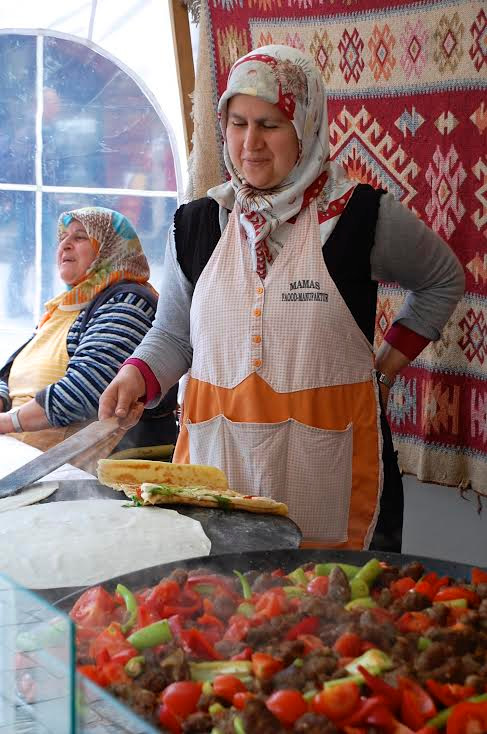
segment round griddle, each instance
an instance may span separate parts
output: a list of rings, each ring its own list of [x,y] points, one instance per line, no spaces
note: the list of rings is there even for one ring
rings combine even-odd
[[[133,591],[146,587],[155,585],[163,578],[169,575],[175,568],[183,568],[188,570],[203,569],[208,573],[215,572],[233,575],[234,569],[243,572],[250,570],[264,571],[280,568],[288,572],[308,562],[339,562],[359,565],[363,565],[372,557],[399,567],[413,561],[420,561],[427,571],[432,571],[458,579],[470,580],[471,565],[426,557],[392,553],[363,551],[317,550],[267,550],[251,552],[236,553],[202,557],[158,565],[139,571],[119,576],[102,583],[107,590],[113,592],[117,584],[122,583]],[[88,587],[81,587],[61,597],[51,596],[51,601],[60,608],[68,612],[81,594]]]
[[[254,551],[273,552],[273,549],[298,549],[302,536],[300,529],[293,521],[282,515],[254,513],[244,511],[171,504],[167,507],[199,522],[211,542],[210,556],[223,554],[229,551],[241,552]],[[123,494],[100,484],[95,480],[58,481],[59,489],[41,503],[88,499],[109,499],[120,500],[125,498]],[[48,601],[53,602],[76,588],[54,588],[35,591]],[[154,567],[164,569],[164,565]]]

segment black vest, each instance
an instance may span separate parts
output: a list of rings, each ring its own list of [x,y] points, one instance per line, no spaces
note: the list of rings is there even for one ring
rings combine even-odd
[[[374,243],[375,229],[380,201],[383,191],[373,189],[370,185],[358,184],[345,210],[323,248],[323,255],[326,266],[338,289],[358,325],[369,341],[373,342],[375,323],[377,284],[371,280],[370,253]],[[194,286],[211,256],[221,236],[219,221],[219,205],[212,199],[205,197],[183,205],[175,212],[175,237],[178,262],[184,274]]]

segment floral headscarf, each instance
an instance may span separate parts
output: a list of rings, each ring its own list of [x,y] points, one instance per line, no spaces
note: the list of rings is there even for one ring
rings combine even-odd
[[[46,303],[47,311],[41,323],[45,321],[56,307],[66,311],[83,309],[99,293],[115,282],[126,280],[141,283],[147,283],[150,273],[150,268],[138,237],[129,220],[119,212],[101,207],[86,207],[62,213],[58,221],[58,240],[73,220],[81,222],[90,238],[91,243],[96,253],[96,257],[83,277],[66,292]]]
[[[261,277],[265,277],[268,265],[273,261],[282,246],[273,235],[282,224],[290,220],[317,198],[321,239],[325,241],[333,229],[357,183],[348,179],[343,168],[330,161],[328,121],[324,85],[318,70],[311,59],[295,49],[284,45],[269,45],[250,52],[235,63],[230,72],[226,90],[221,97],[218,108],[224,141],[224,161],[231,177],[230,181],[209,190],[208,195],[230,211],[236,202],[240,209],[240,221],[246,233],[251,250],[254,269]],[[226,141],[227,109],[229,98],[238,94],[256,96],[279,107],[293,124],[299,143],[298,160],[289,175],[274,189],[262,190],[251,187],[236,171],[230,158]]]

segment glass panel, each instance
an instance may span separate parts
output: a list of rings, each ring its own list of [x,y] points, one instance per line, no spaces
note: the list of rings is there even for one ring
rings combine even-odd
[[[81,186],[176,191],[176,181],[172,154],[166,130],[151,104],[133,80],[112,62],[83,45],[55,38],[45,38],[44,73],[43,170],[44,184],[60,186]]]
[[[34,325],[35,288],[36,278],[35,269],[34,192],[0,191],[0,282],[4,285],[0,290],[0,364],[3,364],[9,355],[29,338],[32,333]]]
[[[55,253],[57,237],[57,219],[62,212],[86,206],[102,206],[119,211],[129,218],[137,233],[150,264],[151,272],[151,281],[156,289],[160,282],[168,229],[172,223],[177,204],[176,197],[145,197],[133,195],[91,195],[67,192],[43,194],[43,253],[42,258],[43,282],[49,284],[46,288],[52,296],[62,291],[65,287],[57,274]]]
[[[77,699],[79,703],[78,734],[160,734],[161,730],[140,718],[133,711],[113,697],[107,694],[101,689],[79,674],[77,680]]]
[[[74,731],[75,720],[74,671],[75,650],[74,643],[74,625],[68,616],[48,604],[37,595],[18,586],[8,578],[0,575],[0,731],[28,734],[67,734]]]
[[[35,64],[36,44],[35,36],[0,35],[0,182],[27,184],[34,184],[35,130],[35,107],[36,103],[35,84],[36,62]]]
[[[75,631],[73,622],[65,613],[47,603],[41,596],[19,586],[9,578],[0,574],[0,732],[7,734],[125,734],[156,734],[156,728],[82,676],[75,673]]]

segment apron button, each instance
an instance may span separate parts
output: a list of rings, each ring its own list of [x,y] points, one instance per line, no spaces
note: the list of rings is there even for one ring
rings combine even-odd
[[[261,366],[262,362],[260,359],[255,359],[253,362],[254,367],[258,368],[259,367]]]
[[[257,335],[253,336],[253,342],[257,344],[259,344],[262,340],[261,336]]]
[[[261,315],[261,309],[257,308],[254,311],[254,316],[256,317],[260,317]]]

